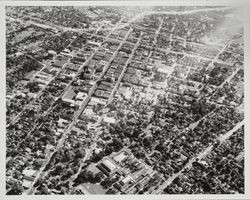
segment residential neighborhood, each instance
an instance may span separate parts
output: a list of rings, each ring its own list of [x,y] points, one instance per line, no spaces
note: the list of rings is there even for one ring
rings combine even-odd
[[[6,18],[6,195],[89,195],[100,194],[127,195],[148,194],[245,194],[244,153],[244,25],[241,16],[241,11],[233,7],[215,6],[139,6],[6,6],[5,14]]]

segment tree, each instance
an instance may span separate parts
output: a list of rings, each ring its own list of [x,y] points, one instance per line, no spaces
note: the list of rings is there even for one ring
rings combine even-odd
[[[15,149],[14,149],[10,152],[10,156],[13,157],[14,157],[19,154],[19,151]]]
[[[78,28],[79,24],[76,22],[73,23],[73,28]]]
[[[31,92],[35,93],[39,91],[40,90],[39,83],[37,82],[29,82],[26,86],[29,90]]]
[[[143,145],[146,147],[150,147],[152,143],[152,138],[150,137],[145,137],[143,140]]]
[[[83,150],[79,148],[78,148],[75,154],[75,159],[82,158],[86,155],[85,154],[84,150]]]
[[[73,159],[75,157],[75,153],[73,151],[69,150],[65,150],[64,154],[64,158],[65,162],[66,162]]]
[[[43,160],[42,159],[38,159],[34,161],[34,166],[36,170],[37,168],[37,170],[42,166],[43,162]]]
[[[53,170],[53,174],[57,175],[61,173],[62,172],[64,167],[62,163],[58,163],[55,167],[54,172]]]
[[[112,144],[112,146],[114,146],[115,151],[119,151],[122,147],[123,149],[123,144],[122,143],[118,138],[114,138]]]
[[[135,152],[134,155],[136,157],[139,159],[145,158],[145,154],[143,150],[139,149],[137,149],[139,150]]]
[[[22,67],[23,71],[28,72],[29,72],[33,70],[37,70],[41,65],[37,60],[33,59],[27,59],[24,63]]]
[[[43,183],[42,178],[39,178],[34,185],[34,187],[37,187],[42,185]]]
[[[96,163],[97,162],[101,160],[105,155],[105,152],[102,151],[97,154],[95,153],[92,154],[91,159],[92,161]]]
[[[93,172],[89,171],[87,171],[86,169],[84,170],[83,171],[79,173],[78,177],[76,178],[74,182],[75,182],[75,186],[76,185],[87,182],[93,182],[94,178]]]
[[[86,64],[83,69],[84,69],[84,73],[86,73],[88,70],[89,68]]]
[[[118,111],[117,113],[117,117],[120,118],[126,117],[125,116],[125,115],[122,111]]]
[[[104,150],[105,155],[107,155],[111,154],[114,150],[114,147],[110,144],[112,143],[108,143],[105,147],[105,152]]]
[[[6,169],[7,169],[13,165],[14,159],[11,157],[10,156],[6,163]]]
[[[104,176],[105,175],[101,172],[100,172],[96,174],[94,178],[95,182],[97,183],[101,182],[101,181]]]
[[[106,189],[110,187],[111,187],[112,183],[107,176],[100,184]]]
[[[68,169],[67,172],[67,176],[69,176],[69,177],[73,175],[74,174],[75,174],[73,170],[74,169]]]
[[[45,185],[41,187],[41,194],[48,195],[50,194],[48,187]]]
[[[116,191],[112,188],[111,188],[105,193],[108,194],[116,194]]]
[[[66,187],[62,187],[61,190],[60,194],[66,194],[68,190],[67,189]]]
[[[8,195],[18,195],[23,194],[21,193],[25,190],[24,189],[20,184],[15,182],[13,188],[5,194]]]

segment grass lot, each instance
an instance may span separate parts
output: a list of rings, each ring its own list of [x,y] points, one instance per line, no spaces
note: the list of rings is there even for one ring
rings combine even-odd
[[[96,174],[101,171],[94,165],[96,164],[91,164],[90,166],[89,164],[88,170],[94,172],[92,173]]]
[[[100,185],[88,183],[85,183],[80,185],[76,188],[82,190],[83,193],[87,195],[88,194],[105,194],[108,189],[105,189]]]
[[[108,189],[104,189],[101,185],[97,183],[97,184],[88,183],[84,183],[82,184],[78,186],[77,185],[77,189],[79,189],[85,194],[105,194]],[[89,166],[87,170],[91,171],[95,174],[101,171],[94,165],[96,164],[92,164],[90,165]]]

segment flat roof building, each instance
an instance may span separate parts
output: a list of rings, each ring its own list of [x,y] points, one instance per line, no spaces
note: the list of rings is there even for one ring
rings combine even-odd
[[[97,165],[97,166],[102,172],[108,176],[109,176],[115,173],[115,172],[118,168],[118,167],[115,163],[108,159],[103,160],[100,164]]]
[[[128,153],[124,151],[122,152],[117,155],[113,157],[114,160],[119,163],[123,161],[123,160],[127,158],[128,154]]]

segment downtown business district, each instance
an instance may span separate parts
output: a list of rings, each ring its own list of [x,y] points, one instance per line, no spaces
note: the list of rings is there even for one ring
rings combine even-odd
[[[244,66],[243,22],[239,21],[235,9],[220,7],[153,7],[149,8],[137,7],[34,7],[10,6],[6,8],[6,107],[6,195],[29,194],[187,194],[227,194],[244,193]]]

